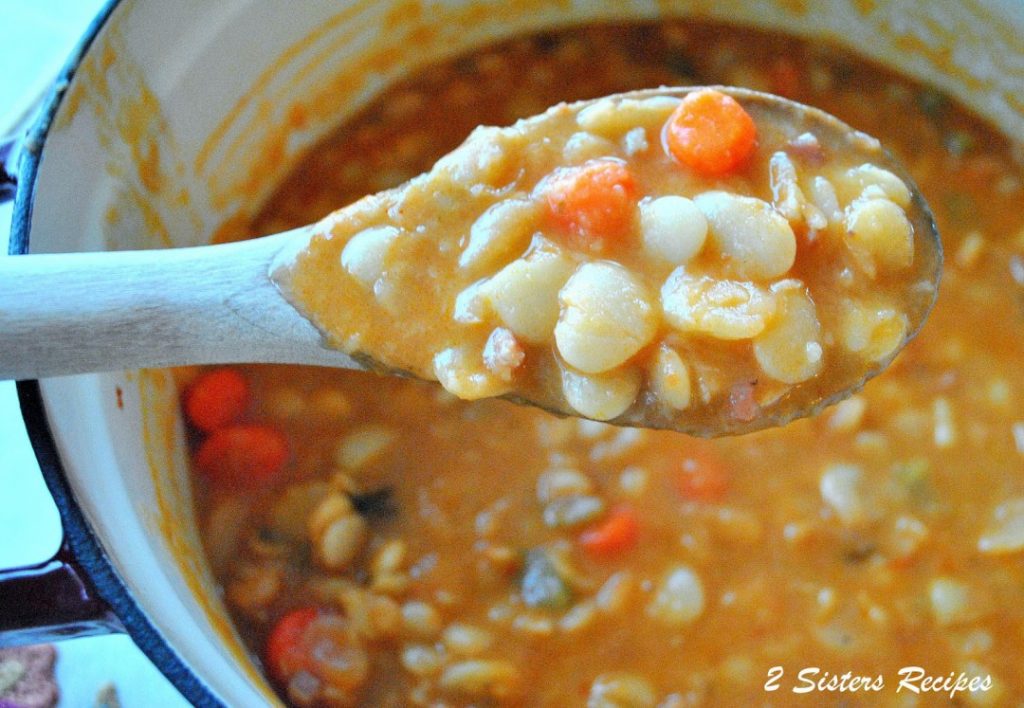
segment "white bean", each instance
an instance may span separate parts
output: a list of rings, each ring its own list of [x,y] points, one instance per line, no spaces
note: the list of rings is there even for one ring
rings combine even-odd
[[[399,572],[405,561],[408,551],[407,543],[401,539],[390,539],[382,544],[375,552],[370,564],[371,574],[373,578]]]
[[[208,557],[213,567],[219,570],[237,557],[238,549],[251,509],[241,496],[226,496],[214,505],[206,520],[203,530]]]
[[[471,695],[487,695],[499,698],[506,697],[514,691],[519,679],[519,673],[511,662],[500,660],[492,660],[472,659],[451,664],[445,668],[439,680],[441,688]]]
[[[585,131],[580,131],[569,137],[563,149],[564,164],[569,165],[581,164],[592,159],[616,156],[618,151],[614,142]]]
[[[339,570],[345,568],[353,561],[362,548],[367,538],[368,531],[365,519],[358,514],[353,513],[339,518],[328,525],[321,536],[317,548],[317,559],[324,568],[331,570]]]
[[[776,294],[779,309],[773,321],[753,342],[754,355],[759,365],[768,376],[788,384],[797,384],[814,376],[821,370],[823,362],[823,351],[821,343],[821,329],[815,306],[799,282],[787,281],[796,283],[797,287],[786,287]]]
[[[977,548],[982,553],[992,555],[1019,553],[1024,550],[1024,498],[1018,497],[1008,500],[996,507],[993,513],[993,522],[983,533],[978,541]]]
[[[641,377],[638,371],[630,366],[603,374],[586,374],[567,368],[562,371],[562,387],[563,393],[570,407],[582,415],[597,420],[609,420],[622,414],[631,406],[640,390]]]
[[[850,301],[843,309],[840,324],[840,339],[846,349],[857,354],[870,361],[881,362],[889,358],[905,340],[908,326],[907,316],[884,304],[873,304]]]
[[[593,484],[589,477],[575,469],[561,467],[545,471],[538,477],[537,486],[537,499],[542,504],[546,504],[556,499],[573,496],[590,494],[593,490]]]
[[[543,239],[537,239],[525,256],[514,261],[481,286],[481,294],[491,306],[503,324],[522,340],[529,343],[542,344],[550,341],[559,315],[558,292],[576,269],[573,261],[555,245]]]
[[[665,624],[678,627],[689,624],[701,616],[705,607],[705,597],[702,583],[698,575],[690,568],[684,565],[679,565],[670,569],[663,578],[646,610],[649,616]]]
[[[811,197],[815,205],[829,222],[835,223],[842,219],[842,213],[834,185],[827,178],[820,176],[816,176],[813,181],[811,187]]]
[[[647,288],[627,270],[618,264],[603,261],[586,263],[578,268],[559,293],[561,312],[554,330],[555,340],[560,354],[570,365],[585,373],[599,373],[613,369],[626,361],[651,341],[658,327],[658,315]]]
[[[442,642],[449,651],[455,654],[468,657],[479,655],[488,649],[494,642],[493,636],[485,630],[472,625],[460,623],[453,623],[444,629],[441,636]]]
[[[453,320],[463,324],[478,324],[483,322],[487,312],[488,304],[482,289],[487,280],[480,280],[468,286],[456,296],[452,313]]]
[[[311,511],[307,510],[306,526],[309,538],[315,544],[330,524],[336,520],[356,513],[352,501],[347,495],[339,493],[330,493],[321,498],[318,504]]]
[[[725,261],[726,270],[736,278],[764,280],[783,276],[794,263],[796,252],[796,239],[790,224],[767,202],[752,197],[740,196],[720,191],[710,191],[697,196],[694,200],[707,219],[711,237]]]
[[[632,465],[622,470],[619,476],[618,482],[618,486],[622,494],[631,498],[640,498],[647,491],[651,476],[648,470],[643,467]]]
[[[326,418],[343,419],[349,416],[352,411],[352,404],[345,392],[337,388],[331,387],[325,387],[315,391],[309,396],[308,405],[311,412],[315,415]]]
[[[434,374],[440,384],[450,393],[465,400],[472,400],[500,395],[508,391],[509,383],[491,373],[486,367],[479,350],[468,346],[446,348],[433,357]]]
[[[393,443],[397,436],[394,430],[385,426],[370,424],[354,430],[344,437],[337,446],[334,458],[338,465],[350,471],[358,470],[379,456]]]
[[[257,615],[261,612],[265,612],[268,605],[273,602],[280,593],[283,585],[282,580],[283,573],[280,567],[261,565],[244,565],[225,588],[225,594],[232,607],[241,610],[247,614]]]
[[[540,637],[546,637],[550,636],[554,633],[555,625],[551,617],[535,613],[523,613],[515,617],[511,626],[512,630],[520,634],[535,638]]]
[[[307,406],[307,401],[301,390],[291,386],[275,386],[269,393],[265,395],[263,407],[272,417],[283,419],[291,419],[297,417],[305,411]]]
[[[867,519],[868,509],[864,487],[864,473],[860,466],[843,463],[833,463],[823,471],[820,481],[820,492],[823,499],[832,509],[841,522],[849,527],[861,524]]]
[[[633,593],[636,586],[635,578],[630,571],[622,570],[611,575],[598,590],[594,597],[594,602],[597,609],[606,614],[614,614],[622,611]]]
[[[854,395],[836,404],[828,418],[828,427],[834,431],[851,432],[859,428],[867,410],[867,399],[862,396]]]
[[[928,593],[933,615],[937,623],[941,626],[961,624],[978,618],[980,610],[972,596],[969,587],[960,580],[949,577],[940,576],[933,579],[929,585]]]
[[[574,495],[561,497],[550,502],[544,507],[543,516],[546,525],[550,528],[571,528],[593,521],[604,514],[606,510],[606,503],[599,497],[588,495]]]
[[[486,341],[483,352],[483,360],[486,367],[489,372],[503,381],[511,383],[515,370],[525,361],[525,352],[510,330],[500,327],[493,330]]]
[[[675,265],[686,263],[700,252],[704,245],[708,229],[708,223],[703,213],[692,200],[679,196],[667,196],[646,200],[640,203],[640,218],[642,242],[647,254],[656,259]]]
[[[592,625],[597,616],[597,611],[593,601],[585,600],[578,603],[566,611],[558,621],[558,628],[564,632],[569,633],[577,632],[586,628]]]
[[[622,148],[627,157],[631,157],[637,154],[645,152],[649,149],[649,143],[646,130],[639,126],[628,131],[622,139]]]
[[[419,644],[406,644],[400,651],[400,663],[404,669],[417,676],[429,676],[438,672],[443,665],[443,657],[437,649],[431,646]]]
[[[653,688],[648,681],[634,674],[622,672],[600,674],[592,683],[587,700],[587,708],[654,708],[657,702],[657,698]]]
[[[796,168],[788,154],[783,151],[778,151],[771,156],[769,163],[769,170],[770,186],[773,196],[773,204],[779,213],[791,223],[798,223],[802,221],[806,202],[805,197],[798,183]]]
[[[660,402],[676,410],[685,410],[691,404],[691,388],[690,373],[686,365],[676,351],[665,345],[660,345],[651,363],[649,375],[651,387]]]
[[[913,238],[914,234],[913,227],[902,208],[894,202],[884,198],[862,198],[854,201],[847,210],[845,220],[848,242],[852,248],[870,258],[873,265],[876,264],[887,270],[900,270],[909,267],[913,261],[914,249]],[[868,273],[874,275],[872,267]]]
[[[774,295],[766,289],[753,283],[693,276],[680,266],[669,277],[661,289],[661,300],[665,319],[671,327],[683,332],[703,332],[719,339],[731,340],[752,338],[761,333],[776,314],[776,305]]]
[[[494,127],[482,126],[475,129],[461,146],[439,160],[431,172],[446,175],[448,180],[457,184],[469,186],[483,184],[496,187],[502,186],[508,177],[509,165],[509,153],[515,149],[509,131]]]
[[[905,209],[909,206],[911,199],[911,193],[906,184],[897,176],[889,171],[871,164],[866,163],[857,167],[848,169],[838,181],[845,202],[848,203],[863,195],[866,189],[870,187],[877,187],[880,194]]]
[[[430,604],[420,601],[408,601],[401,607],[402,623],[404,630],[414,636],[421,638],[432,638],[442,630],[440,613]]]
[[[476,269],[489,267],[502,260],[507,260],[525,250],[537,220],[539,209],[534,201],[521,198],[513,198],[498,202],[487,209],[473,224],[470,229],[468,243],[459,258],[459,267]]]
[[[388,225],[369,227],[352,236],[343,248],[340,259],[343,269],[367,289],[372,289],[384,272],[389,252],[401,233],[398,228]]]
[[[577,123],[586,130],[613,139],[618,139],[628,131],[638,126],[661,125],[678,105],[681,100],[671,97],[662,96],[645,99],[604,99],[584,108],[577,116]]]

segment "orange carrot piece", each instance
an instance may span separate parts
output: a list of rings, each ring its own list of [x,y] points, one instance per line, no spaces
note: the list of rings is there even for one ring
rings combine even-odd
[[[701,446],[688,451],[683,459],[677,478],[677,490],[687,500],[708,503],[715,503],[723,500],[730,489],[730,473],[726,464],[712,448]]]
[[[754,121],[741,105],[730,96],[712,89],[702,89],[687,95],[667,121],[664,131],[664,143],[671,155],[682,164],[702,174],[712,176],[722,175],[735,171],[752,153],[756,145],[757,131]]]
[[[248,405],[249,397],[248,383],[241,373],[231,368],[218,368],[202,374],[187,388],[184,399],[184,411],[189,422],[201,431],[210,432],[235,422],[243,415]]]
[[[557,228],[571,237],[575,246],[592,250],[600,249],[606,240],[624,239],[631,229],[636,209],[636,187],[633,175],[624,163],[613,159],[596,159],[579,166],[560,168],[545,180],[544,192],[552,220]]]
[[[290,677],[306,666],[307,654],[303,642],[303,636],[309,626],[319,616],[319,610],[315,607],[304,607],[292,610],[281,617],[272,628],[265,645],[265,662],[271,677],[282,683],[287,683]]]
[[[251,486],[270,481],[280,473],[289,455],[287,439],[277,428],[253,424],[239,424],[218,429],[203,441],[196,454],[195,461],[198,468],[212,480],[234,485]]]
[[[582,548],[594,555],[600,557],[612,555],[631,549],[636,545],[639,537],[639,524],[636,512],[629,506],[619,506],[612,509],[606,517],[595,525],[583,531],[579,537],[579,543]]]

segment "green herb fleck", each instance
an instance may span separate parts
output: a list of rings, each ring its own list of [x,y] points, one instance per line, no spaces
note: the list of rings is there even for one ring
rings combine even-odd
[[[937,90],[929,88],[924,88],[918,95],[918,105],[924,114],[933,119],[941,117],[947,109],[949,104],[949,99],[945,94]]]
[[[930,509],[936,506],[935,492],[931,480],[931,463],[925,458],[912,458],[894,464],[892,471],[893,478],[898,488],[910,504],[920,509]]]
[[[397,507],[394,501],[392,488],[384,487],[379,489],[363,493],[353,493],[349,495],[354,507],[358,513],[366,517],[384,520],[392,518],[397,512]]]
[[[684,54],[678,51],[670,51],[664,59],[664,63],[667,69],[680,78],[696,79],[696,70],[692,61]]]
[[[563,609],[572,602],[571,591],[564,579],[559,575],[556,567],[546,552],[541,549],[531,549],[526,555],[520,586],[523,602],[530,607],[550,609]]]
[[[943,140],[946,150],[953,156],[960,157],[970,152],[976,147],[977,141],[974,135],[966,131],[959,130],[955,130],[946,134]]]

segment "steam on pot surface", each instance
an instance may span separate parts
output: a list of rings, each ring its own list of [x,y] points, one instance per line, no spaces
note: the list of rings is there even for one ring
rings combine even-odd
[[[494,400],[463,403],[429,385],[346,371],[269,366],[179,370],[183,411],[191,426],[197,511],[207,553],[239,630],[283,697],[293,705],[743,705],[766,700],[765,682],[779,686],[783,703],[805,679],[820,700],[897,701],[897,686],[939,677],[945,688],[926,697],[972,705],[1005,705],[1024,700],[1024,602],[1024,491],[1019,482],[1024,443],[1024,382],[1016,374],[1024,347],[1020,299],[1024,278],[1023,176],[1003,138],[943,95],[827,45],[689,20],[652,25],[595,26],[517,39],[424,70],[396,85],[315,149],[236,238],[283,231],[425,171],[480,124],[504,125],[558,103],[665,84],[738,84],[812,104],[881,139],[907,166],[935,212],[948,258],[939,302],[918,338],[864,391],[812,419],[756,434],[712,441],[553,416]],[[865,306],[847,324],[864,348],[882,350],[894,333],[887,308]],[[861,193],[823,179],[805,186],[806,197],[823,213],[845,214]],[[720,396],[721,382],[699,367],[689,367],[691,396]],[[582,133],[579,148],[606,152],[623,148]]]

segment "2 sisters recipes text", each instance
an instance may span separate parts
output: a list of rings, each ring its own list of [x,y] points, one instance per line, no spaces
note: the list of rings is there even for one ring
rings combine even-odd
[[[942,694],[954,701],[958,694],[966,692],[976,693],[990,690],[994,684],[990,675],[972,676],[962,672],[945,675],[932,675],[919,665],[899,668],[891,682],[896,685],[893,690],[897,694],[905,692],[917,695]],[[878,693],[890,686],[885,675],[859,675],[849,671],[839,674],[816,667],[806,667],[796,672],[789,690],[795,694],[848,693]],[[764,690],[770,692],[787,689],[784,682],[785,670],[782,666],[774,666],[768,670]]]

